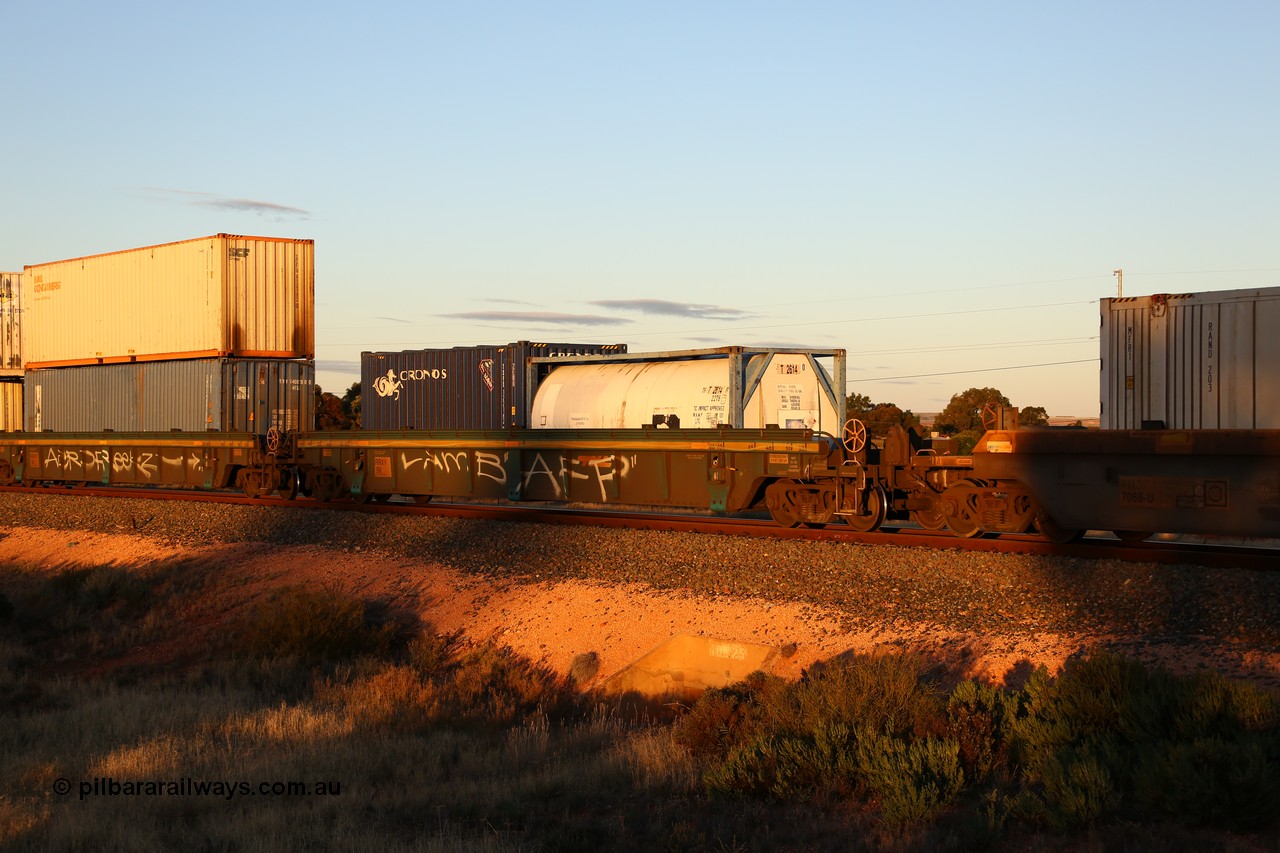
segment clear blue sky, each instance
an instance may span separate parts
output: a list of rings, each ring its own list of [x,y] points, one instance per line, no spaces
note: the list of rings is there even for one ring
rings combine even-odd
[[[358,377],[359,352],[528,340],[626,343],[635,351],[741,344],[848,349],[850,390],[919,411],[939,411],[953,393],[975,385],[1000,387],[1017,405],[1044,405],[1052,414],[1097,415],[1098,298],[1115,294],[1114,268],[1123,267],[1126,295],[1280,286],[1280,2],[814,3],[70,3],[3,3],[0,269],[223,232],[316,239],[318,381],[339,393]]]

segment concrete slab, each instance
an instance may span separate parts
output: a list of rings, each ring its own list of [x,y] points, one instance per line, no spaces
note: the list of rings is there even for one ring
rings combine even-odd
[[[696,699],[703,691],[711,687],[725,687],[742,680],[748,675],[758,670],[768,672],[780,651],[774,647],[694,635],[678,635],[665,642],[622,670],[607,678],[601,685],[602,690],[617,693],[636,692],[652,698]]]

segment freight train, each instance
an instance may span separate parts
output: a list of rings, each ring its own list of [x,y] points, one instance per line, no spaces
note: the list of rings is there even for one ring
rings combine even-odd
[[[1088,530],[1111,530],[1127,540],[1168,533],[1280,538],[1280,429],[1019,429],[1013,408],[984,412],[986,432],[971,454],[959,455],[952,439],[931,439],[896,425],[874,436],[863,422],[845,417],[845,351],[730,347],[637,355],[620,345],[528,343],[363,355],[365,430],[311,431],[310,357],[313,351],[310,307],[294,304],[312,298],[310,242],[218,236],[102,260],[26,269],[40,279],[40,299],[67,297],[96,264],[154,283],[194,265],[189,291],[217,283],[226,319],[195,325],[200,343],[187,345],[164,330],[150,350],[113,357],[61,332],[55,316],[46,317],[40,350],[43,363],[27,362],[27,382],[56,396],[25,402],[46,423],[98,424],[87,431],[50,431],[46,426],[0,433],[0,484],[121,485],[201,490],[238,489],[248,496],[359,501],[453,499],[683,508],[722,514],[766,513],[782,527],[840,524],[861,532],[907,521],[962,537],[1031,531],[1064,542]],[[259,278],[289,280],[266,291],[284,294],[288,323],[253,319],[247,310]],[[166,428],[171,407],[152,404],[190,389],[203,430]],[[86,387],[88,416],[59,421],[56,389]],[[134,395],[114,421],[103,415],[120,394]],[[122,380],[105,370],[112,363],[131,365]],[[181,378],[197,367],[209,389]],[[93,370],[87,380],[49,371]],[[159,386],[142,395],[142,370]],[[154,366],[185,365],[174,376]]]
[[[0,484],[121,485],[201,489],[240,489],[245,495],[381,502],[395,495],[425,503],[435,498],[684,508],[729,514],[763,511],[784,527],[842,524],[861,532],[908,520],[930,531],[945,528],[958,536],[1035,531],[1054,541],[1069,541],[1087,530],[1112,530],[1125,539],[1142,539],[1156,532],[1280,538],[1280,430],[1160,430],[1110,431],[1016,427],[1016,409],[989,411],[988,430],[970,455],[955,455],[953,439],[930,440],[896,425],[876,439],[858,419],[843,420],[839,434],[806,426],[723,424],[695,428],[661,422],[637,427],[290,431],[271,426],[261,433],[8,433],[0,435]],[[745,377],[801,363],[818,370],[812,354],[729,349],[709,351],[707,356],[741,360]],[[576,356],[549,370],[554,358],[530,359],[530,371],[553,375],[571,364],[608,367],[611,356]],[[627,366],[663,364],[662,357],[631,354]],[[567,396],[574,386],[541,385]],[[546,408],[535,392],[530,413]]]

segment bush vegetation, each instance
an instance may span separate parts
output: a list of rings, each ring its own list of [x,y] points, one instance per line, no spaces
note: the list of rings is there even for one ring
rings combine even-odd
[[[285,589],[226,623],[226,642],[201,663],[141,672],[101,668],[130,637],[161,641],[183,623],[156,624],[175,590],[171,577],[102,567],[47,576],[0,570],[0,845],[6,849],[171,849],[364,847],[394,850],[639,849],[692,850],[1069,848],[1275,848],[1280,828],[1280,704],[1267,691],[1204,671],[1184,677],[1097,649],[1053,675],[1041,668],[1019,689],[950,680],[925,656],[905,653],[843,656],[813,667],[796,683],[759,673],[677,710],[580,691],[570,681],[498,645],[469,643],[333,589]],[[82,785],[108,779],[118,783],[169,780],[324,783],[323,796],[81,795]]]

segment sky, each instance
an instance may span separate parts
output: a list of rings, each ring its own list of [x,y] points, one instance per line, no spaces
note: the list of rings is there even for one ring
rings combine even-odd
[[[848,351],[848,391],[919,412],[935,412],[967,387],[997,387],[1017,406],[1043,406],[1053,415],[1098,416],[1099,299],[1116,295],[1120,268],[1125,296],[1280,286],[1280,5],[1276,2],[827,2],[272,3],[24,3],[0,1],[0,97],[8,120],[0,138],[0,269],[223,233],[316,240],[317,382],[338,394],[359,378],[360,352],[529,341],[625,343],[633,353],[736,345]]]

